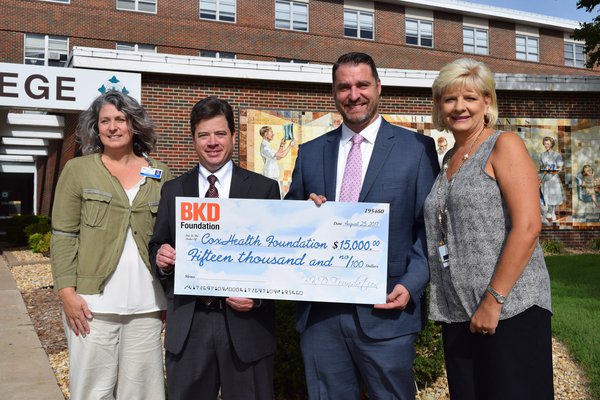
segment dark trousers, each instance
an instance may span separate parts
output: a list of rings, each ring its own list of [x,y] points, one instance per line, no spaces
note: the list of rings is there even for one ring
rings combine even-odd
[[[549,400],[554,398],[553,381],[551,330],[551,312],[536,306],[534,306],[511,318],[500,321],[494,335],[473,334],[469,330],[469,322],[442,324],[442,334],[450,395],[453,400]]]
[[[308,396],[309,400],[355,400],[361,398],[360,386],[363,381],[371,400],[407,400],[415,398],[415,386],[412,366],[415,355],[414,342],[417,337],[416,333],[383,340],[371,339],[363,333],[357,316],[356,305],[320,303],[313,306],[307,327],[301,336],[301,346],[307,383]]]
[[[195,310],[191,328],[187,340],[181,353],[177,354],[166,352],[166,363],[168,394],[169,400],[216,400],[220,389],[222,399],[227,400],[273,400],[273,356],[269,356],[252,363],[246,363],[240,360],[232,345],[226,319],[225,310],[207,310],[198,302]]]

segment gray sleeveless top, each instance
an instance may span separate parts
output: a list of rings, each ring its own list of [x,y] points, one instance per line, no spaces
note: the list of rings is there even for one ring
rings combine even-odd
[[[470,320],[484,295],[502,251],[504,243],[511,228],[510,216],[496,180],[487,174],[484,169],[488,159],[501,132],[496,131],[466,160],[458,172],[452,176],[454,181],[448,202],[447,243],[449,254],[449,267],[443,268],[439,258],[438,247],[442,237],[438,220],[438,210],[441,200],[442,208],[448,194],[449,183],[443,168],[439,174],[430,193],[425,202],[425,220],[430,271],[430,319],[445,322],[462,322]],[[551,311],[549,277],[539,242],[527,266],[509,294],[501,312],[500,319],[507,319],[535,305]]]

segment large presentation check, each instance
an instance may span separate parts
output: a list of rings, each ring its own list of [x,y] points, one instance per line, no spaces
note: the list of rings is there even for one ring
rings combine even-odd
[[[291,300],[370,304],[385,303],[386,296],[389,208],[389,204],[327,202],[318,208],[312,201],[297,201],[189,198],[178,197],[176,201],[176,245],[175,294]]]

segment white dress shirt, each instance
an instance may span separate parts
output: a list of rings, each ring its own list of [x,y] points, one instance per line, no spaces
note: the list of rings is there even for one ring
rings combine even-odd
[[[215,185],[218,191],[219,198],[229,198],[232,177],[233,163],[231,160],[214,173],[212,173],[200,164],[199,165],[199,174],[198,178],[199,182],[199,196],[204,197],[209,187],[208,176],[212,174],[216,176],[217,178]]]

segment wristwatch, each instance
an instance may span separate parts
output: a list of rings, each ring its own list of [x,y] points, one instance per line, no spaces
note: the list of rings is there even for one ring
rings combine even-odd
[[[504,304],[506,300],[506,296],[504,296],[495,291],[492,286],[488,284],[487,288],[486,290],[495,298],[496,302],[500,304]]]

